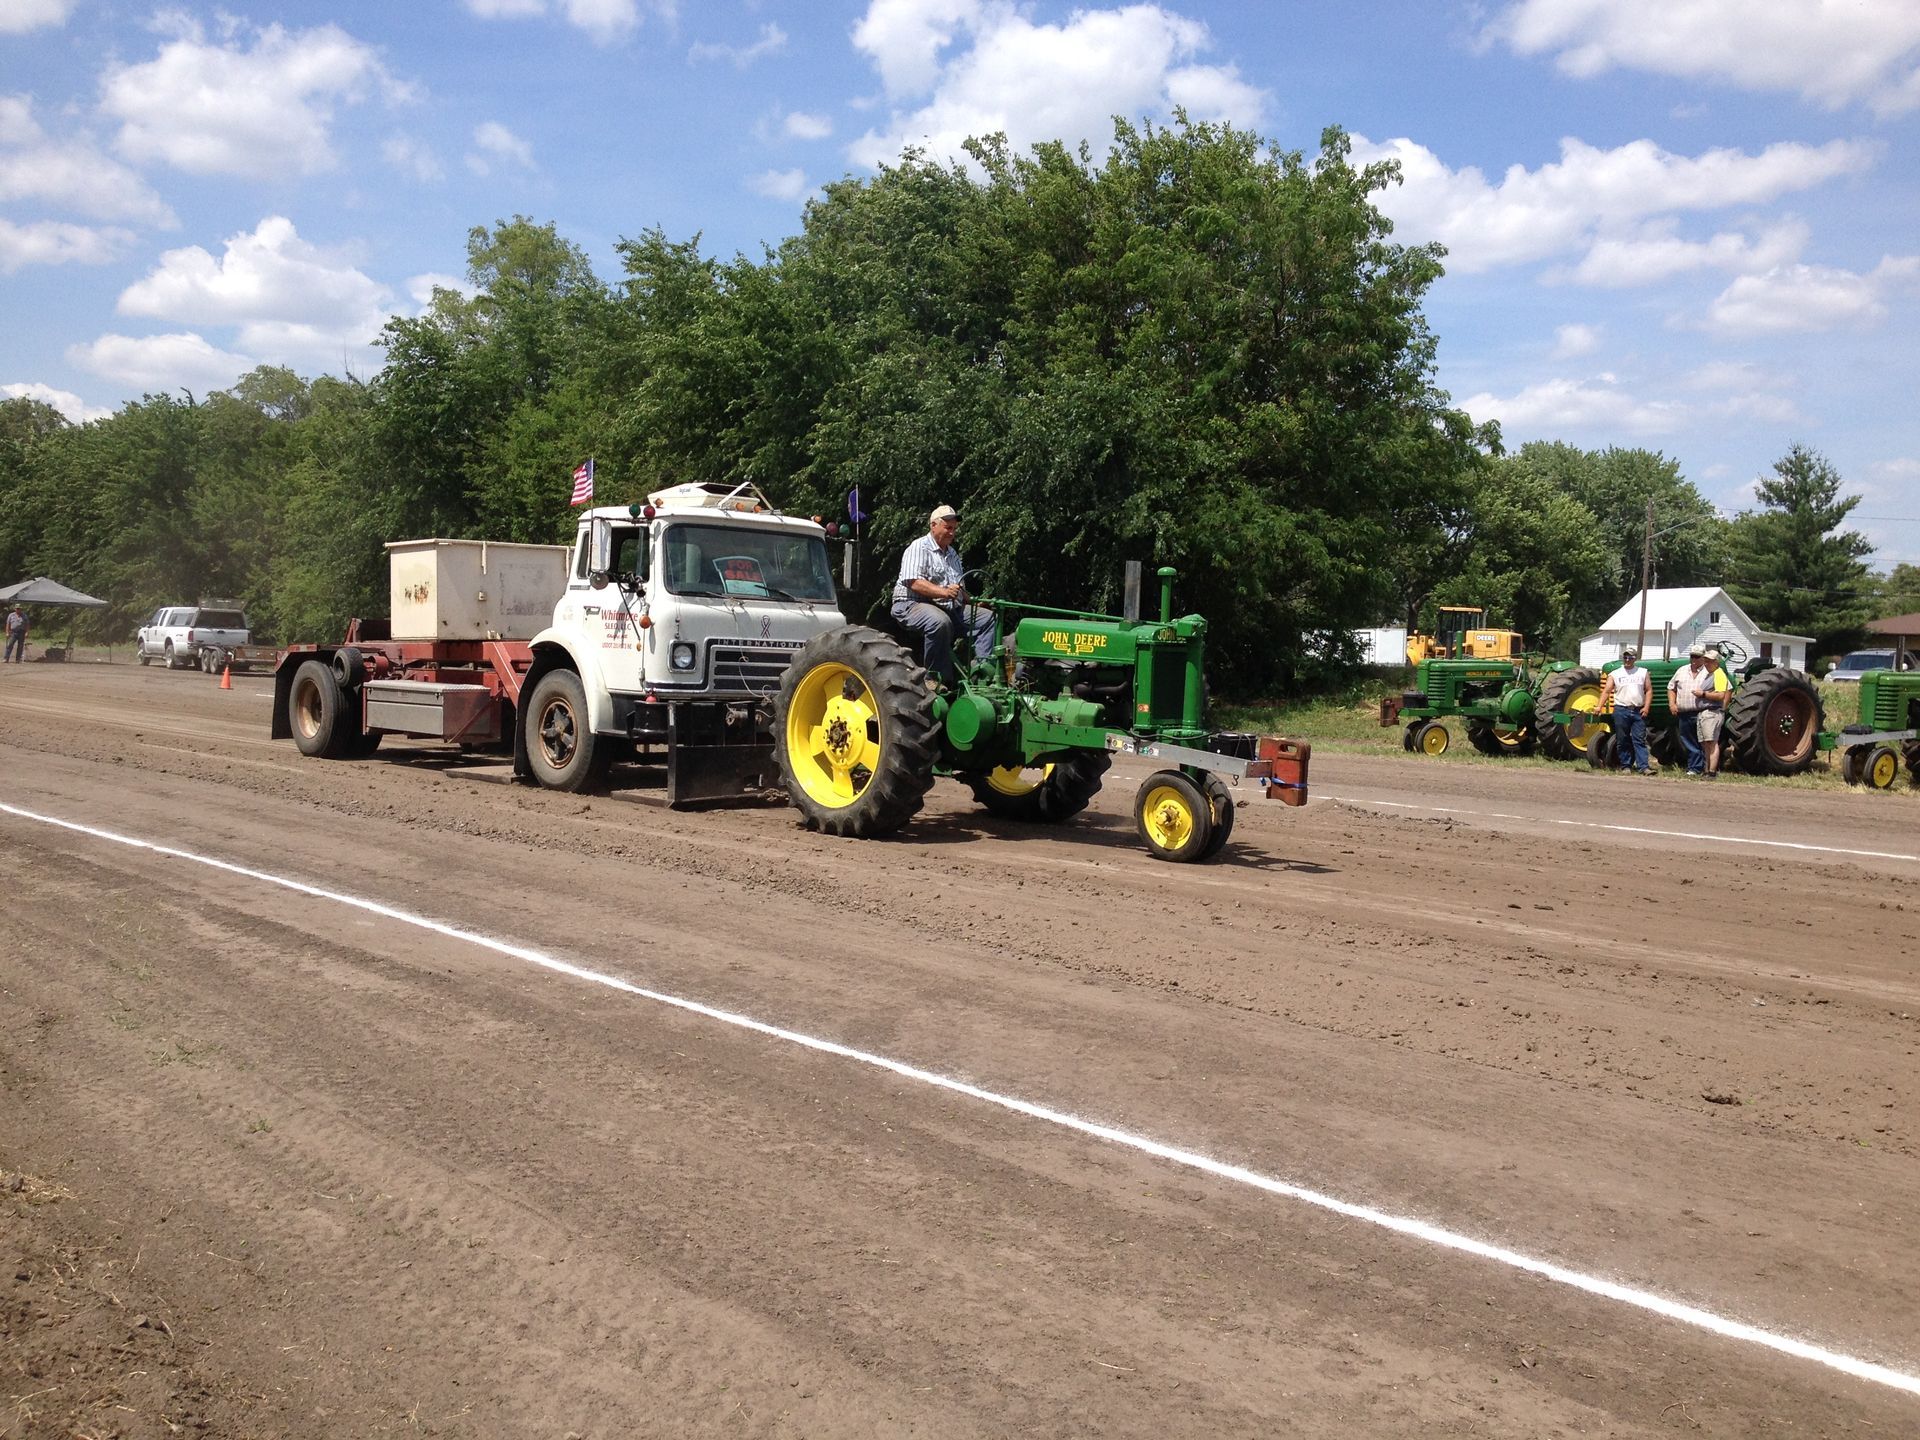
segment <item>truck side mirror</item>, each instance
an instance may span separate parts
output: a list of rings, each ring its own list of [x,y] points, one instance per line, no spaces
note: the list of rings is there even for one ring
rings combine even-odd
[[[588,574],[590,585],[595,589],[603,589],[608,584],[612,561],[612,535],[610,522],[605,517],[596,517],[589,520],[588,557]]]

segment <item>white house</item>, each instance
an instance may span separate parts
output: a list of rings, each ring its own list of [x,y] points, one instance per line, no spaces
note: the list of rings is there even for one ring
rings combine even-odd
[[[1683,657],[1696,640],[1710,646],[1729,639],[1748,658],[1768,659],[1789,668],[1806,669],[1812,637],[1763,630],[1719,587],[1653,588],[1646,593],[1645,637],[1642,658]],[[1596,631],[1580,640],[1579,663],[1597,668],[1619,658],[1622,648],[1635,644],[1641,629],[1641,592],[1637,592]]]

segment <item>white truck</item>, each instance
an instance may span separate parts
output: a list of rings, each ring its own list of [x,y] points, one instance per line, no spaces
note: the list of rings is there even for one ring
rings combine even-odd
[[[276,665],[272,733],[311,755],[342,757],[367,753],[388,734],[440,740],[474,748],[512,749],[516,774],[551,788],[576,791],[597,783],[616,760],[665,761],[669,804],[722,800],[779,785],[770,726],[774,696],[794,654],[812,637],[843,626],[822,524],[778,512],[754,487],[692,483],[667,488],[630,507],[600,507],[582,514],[571,548],[438,540],[398,542],[389,547],[390,618],[353,621],[342,644],[290,646]]]
[[[143,667],[158,660],[170,668],[206,668],[203,652],[212,649],[236,652],[247,651],[250,634],[246,618],[238,608],[204,605],[161,607],[136,634],[136,656]]]

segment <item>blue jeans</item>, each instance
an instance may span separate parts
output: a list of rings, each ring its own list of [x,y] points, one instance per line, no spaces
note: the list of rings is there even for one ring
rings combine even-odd
[[[25,629],[6,635],[4,661],[15,663],[24,663]]]
[[[948,684],[956,681],[952,654],[955,631],[970,626],[975,659],[990,658],[995,619],[992,611],[983,607],[945,606],[923,601],[896,601],[891,608],[893,617],[922,635],[924,668]]]
[[[1704,774],[1704,750],[1698,738],[1698,712],[1681,712],[1677,718],[1678,734],[1685,756],[1687,774]]]
[[[1613,712],[1612,727],[1616,757],[1622,768],[1642,772],[1649,771],[1649,761],[1646,730],[1646,718],[1638,708],[1615,706]]]

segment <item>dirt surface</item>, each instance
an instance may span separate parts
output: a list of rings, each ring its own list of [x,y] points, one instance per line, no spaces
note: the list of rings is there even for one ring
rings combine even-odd
[[[665,1435],[1887,1435],[1920,1433],[1920,1398],[952,1092],[333,899],[0,810],[0,1436]],[[0,671],[0,803],[413,913],[641,987],[857,1048],[1882,1364],[1920,1374],[1920,796],[1319,755],[1308,809],[1249,799],[1219,864],[1156,865],[1134,839],[1130,802],[1146,767],[1116,766],[1090,814],[1055,832],[991,821],[949,783],[901,838],[858,844],[808,834],[783,807],[678,815],[643,787],[583,798],[504,784],[502,770],[403,747],[360,762],[311,761],[266,738],[270,683],[101,664]]]

